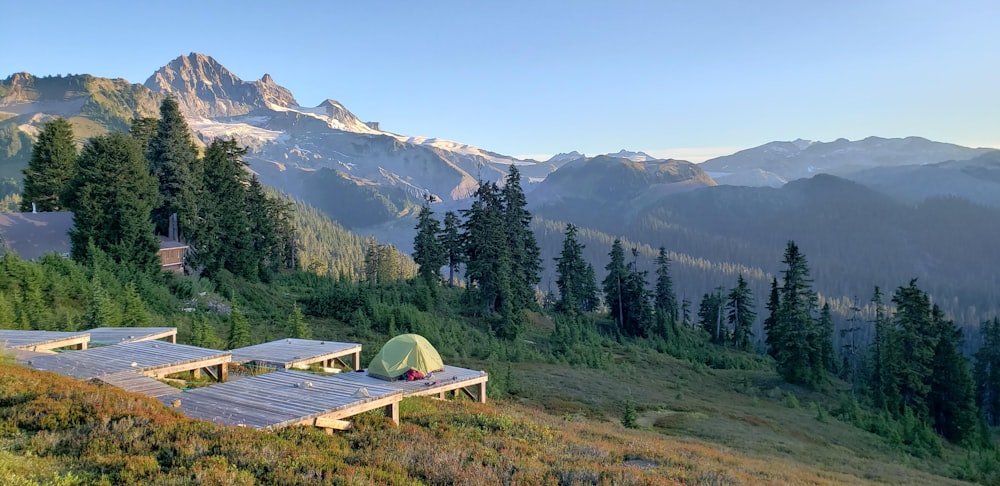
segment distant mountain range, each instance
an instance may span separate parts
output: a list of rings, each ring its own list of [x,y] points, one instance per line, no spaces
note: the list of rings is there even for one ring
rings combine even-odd
[[[18,178],[30,155],[31,140],[43,123],[58,115],[69,118],[79,139],[127,127],[133,116],[156,116],[164,95],[175,96],[202,144],[216,137],[233,137],[250,149],[246,159],[265,182],[321,210],[345,226],[408,248],[413,236],[413,211],[426,193],[440,201],[435,212],[463,208],[480,180],[501,180],[512,163],[521,170],[530,208],[537,216],[546,265],[550,265],[562,239],[559,221],[576,223],[599,272],[614,234],[643,249],[640,265],[649,265],[655,248],[663,244],[677,257],[678,288],[693,300],[716,285],[731,285],[735,273],[749,274],[759,301],[779,266],[784,242],[795,238],[813,266],[818,289],[831,298],[865,297],[873,284],[892,287],[918,276],[949,311],[973,320],[1000,306],[989,297],[1000,291],[1000,284],[987,272],[999,266],[987,244],[996,244],[1000,201],[1000,150],[963,147],[919,138],[772,142],[698,164],[629,151],[588,157],[578,152],[561,153],[543,162],[515,158],[458,142],[392,133],[392,128],[360,120],[340,103],[329,99],[315,107],[301,107],[292,93],[268,75],[245,82],[209,56],[192,54],[174,59],[142,84],[85,75],[42,77],[20,72],[0,81],[0,177]]]

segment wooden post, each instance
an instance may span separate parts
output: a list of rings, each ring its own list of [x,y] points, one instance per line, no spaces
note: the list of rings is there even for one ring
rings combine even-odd
[[[222,363],[218,365],[218,376],[220,382],[224,382],[228,381],[228,363]]]
[[[484,381],[479,383],[479,402],[482,403],[486,403],[486,382]]]
[[[192,376],[194,380],[199,380],[201,377],[201,369],[199,368],[195,368],[197,369],[192,370]]]
[[[360,370],[360,352],[357,352],[353,354],[353,370],[356,371]]]
[[[176,334],[172,334],[170,337],[170,342],[174,344],[176,344]]]
[[[385,412],[386,416],[390,418],[395,425],[399,425],[399,402],[394,402],[385,406]]]
[[[87,344],[87,342],[83,342],[79,344],[78,349],[80,350],[84,350],[88,349]]]

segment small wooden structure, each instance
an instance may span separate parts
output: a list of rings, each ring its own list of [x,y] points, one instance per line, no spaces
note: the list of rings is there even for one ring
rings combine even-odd
[[[38,370],[54,372],[79,379],[87,380],[127,371],[137,372],[146,376],[161,378],[174,373],[207,369],[218,381],[226,381],[231,354],[227,351],[223,351],[158,341],[142,341],[32,358],[23,363]]]
[[[161,261],[161,270],[177,273],[184,273],[184,254],[189,249],[189,245],[171,238],[163,236],[159,236],[160,249],[157,251]]]
[[[91,338],[91,346],[102,345],[120,344],[143,341],[164,340],[169,339],[169,343],[176,343],[177,328],[171,327],[104,327],[87,330]]]
[[[482,403],[486,403],[486,384],[489,378],[486,372],[445,365],[444,370],[435,372],[427,379],[411,381],[400,380],[388,381],[369,376],[365,373],[344,373],[335,377],[364,387],[379,386],[400,390],[405,397],[418,396],[435,396],[442,399],[446,397],[446,392],[452,391],[457,395],[460,391],[471,399]]]
[[[402,398],[402,392],[388,387],[374,385],[362,387],[334,376],[322,376],[292,371],[279,371],[190,390],[177,394],[159,397],[161,401],[190,417],[225,425],[245,426],[265,430],[272,430],[295,425],[315,426],[329,430],[342,430],[351,426],[345,419],[370,410],[383,408],[387,416],[395,423],[399,422],[399,402]]]
[[[68,332],[21,330],[0,330],[0,344],[12,349],[17,349],[40,352],[53,352],[52,350],[63,348],[80,349],[86,349],[91,339],[89,332]]]
[[[261,365],[281,369],[307,366],[314,363],[322,363],[324,367],[331,367],[336,360],[343,366],[356,370],[360,368],[361,344],[288,338],[232,350],[233,362],[242,364],[251,362]],[[347,365],[341,358],[352,355],[351,365]]]
[[[126,371],[98,377],[91,381],[114,386],[129,392],[140,394],[155,398],[169,395],[180,394],[182,390],[169,385],[155,379],[133,371]]]

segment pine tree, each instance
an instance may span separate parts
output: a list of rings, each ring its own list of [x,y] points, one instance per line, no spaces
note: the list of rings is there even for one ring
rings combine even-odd
[[[12,302],[5,292],[0,292],[0,329],[16,329],[18,327],[17,321]]]
[[[875,312],[873,323],[875,330],[875,336],[871,346],[871,358],[873,363],[870,384],[871,395],[875,406],[885,410],[898,410],[898,404],[894,374],[892,370],[898,363],[896,355],[891,324],[880,287],[876,286],[870,302]]]
[[[657,267],[656,271],[655,302],[655,306],[657,313],[663,316],[669,326],[674,326],[678,319],[678,314],[679,310],[677,300],[673,288],[672,278],[670,272],[670,265],[671,261],[664,247],[660,247],[656,262]]]
[[[976,352],[974,371],[976,386],[976,396],[977,404],[986,422],[991,426],[1000,426],[1000,318],[996,318],[983,322],[981,326],[981,331],[983,338],[983,343],[980,349]]]
[[[716,289],[713,293],[707,293],[703,295],[697,315],[699,327],[710,335],[711,342],[718,344],[722,344],[728,341],[728,328],[722,324],[723,320],[723,312],[724,300],[722,294],[722,287]]]
[[[461,227],[461,222],[458,216],[452,210],[445,213],[443,230],[439,235],[439,241],[445,256],[445,263],[449,269],[448,282],[450,287],[454,287],[457,273],[460,265],[464,261],[463,250],[463,239],[460,231]]]
[[[125,285],[122,309],[122,317],[120,323],[121,327],[149,327],[152,323],[152,317],[137,290],[136,286],[133,282],[129,282]]]
[[[779,328],[778,314],[780,306],[779,286],[776,278],[772,278],[768,302],[766,306],[768,313],[768,317],[764,320],[763,325],[766,336],[767,351],[770,356],[777,359],[779,350],[781,345],[781,338],[785,335],[784,330]]]
[[[305,322],[303,314],[300,307],[294,302],[292,312],[289,316],[289,324],[291,337],[302,339],[311,339],[312,335],[311,331],[307,323]]]
[[[156,133],[148,142],[149,149],[148,156],[151,172],[158,182],[162,203],[155,208],[152,215],[156,230],[162,234],[167,234],[169,229],[169,217],[176,212],[178,216],[178,227],[181,235],[189,236],[188,232],[196,228],[202,169],[197,148],[192,140],[190,130],[180,111],[177,101],[173,97],[168,97],[161,103],[160,112],[161,116]]]
[[[248,346],[252,344],[250,334],[249,322],[240,310],[234,301],[232,305],[231,313],[229,317],[230,324],[227,343],[226,344],[226,349],[234,349]]]
[[[95,274],[90,283],[90,288],[91,292],[89,297],[87,310],[83,320],[84,328],[89,329],[101,327],[120,327],[122,318],[120,310],[114,300],[109,296],[107,291],[99,277]]]
[[[136,140],[119,132],[110,135],[94,137],[88,141],[77,161],[75,173],[68,186],[66,203],[74,213],[74,228],[70,233],[73,259],[84,262],[92,258],[88,250],[91,243],[115,261],[151,273],[159,270],[158,242],[149,214],[159,201],[155,180],[151,177]]]
[[[833,329],[832,309],[827,301],[822,307],[819,318],[816,322],[817,327],[817,331],[815,339],[815,347],[817,351],[819,364],[822,369],[831,373],[836,373],[836,365],[832,341]]]
[[[755,306],[752,292],[741,273],[737,281],[737,286],[730,290],[726,307],[728,311],[727,319],[729,327],[733,329],[732,340],[735,348],[742,351],[750,351],[752,344],[752,327],[756,317]]]
[[[72,125],[65,119],[60,117],[45,123],[32,149],[31,157],[27,167],[23,170],[24,176],[24,185],[20,206],[21,211],[32,211],[33,207],[38,211],[64,211],[67,206],[64,195],[67,185],[73,174],[77,151],[73,138]]]
[[[201,205],[201,223],[192,243],[195,254],[192,262],[197,266],[201,266],[205,275],[213,278],[222,268],[244,278],[256,279],[258,275],[257,257],[247,199],[248,174],[245,169],[247,164],[241,159],[246,153],[246,149],[239,146],[235,139],[216,139],[206,148],[204,178],[205,196]]]
[[[503,218],[510,255],[510,284],[513,309],[518,310],[538,307],[535,301],[535,288],[540,280],[541,264],[540,250],[531,227],[532,215],[526,210],[527,202],[521,184],[520,172],[512,163],[500,195],[503,209]]]
[[[901,415],[906,410],[910,410],[918,419],[925,420],[929,417],[927,398],[930,391],[929,377],[932,371],[937,338],[931,314],[931,306],[928,296],[917,287],[915,278],[907,287],[899,287],[894,294],[892,300],[896,307],[893,323],[899,355],[893,360],[896,367],[893,371],[896,387],[897,401],[901,409],[893,411]]]
[[[418,222],[415,228],[417,232],[414,239],[413,261],[419,266],[417,275],[429,284],[437,284],[440,280],[440,269],[446,262],[446,255],[443,246],[437,237],[441,231],[439,221],[433,217],[433,212],[430,208],[431,198],[428,194],[418,214]]]
[[[150,142],[156,134],[159,126],[159,119],[151,117],[138,117],[131,120],[129,131],[129,135],[138,141],[142,150],[143,154],[148,154]]]
[[[769,336],[770,342],[775,342],[775,356],[779,373],[789,382],[814,386],[820,384],[825,378],[823,343],[832,338],[827,337],[813,316],[817,302],[817,297],[811,286],[807,261],[794,242],[790,240],[786,247],[783,261],[786,265],[783,275],[783,284],[779,291],[779,303],[771,325],[774,336]]]
[[[512,270],[512,258],[508,241],[502,204],[499,189],[491,182],[482,183],[476,193],[476,198],[469,210],[463,211],[466,217],[464,225],[466,273],[469,283],[475,286],[469,290],[476,305],[489,313],[500,312],[506,306],[513,308],[513,297],[511,288]]]
[[[928,397],[929,414],[934,424],[935,431],[950,441],[960,443],[973,440],[980,430],[975,399],[975,385],[966,359],[960,352],[962,333],[951,321],[946,319],[940,308],[935,304],[931,310],[931,318],[937,338],[931,372],[928,378],[930,386]]]
[[[555,258],[556,263],[557,285],[560,295],[557,307],[562,312],[587,312],[595,310],[598,303],[596,282],[593,268],[583,257],[583,250],[585,246],[576,239],[577,227],[572,224],[567,224],[562,250],[559,257]]]
[[[602,282],[602,286],[609,312],[615,321],[619,332],[624,332],[624,285],[627,281],[628,274],[625,263],[624,250],[620,240],[616,239],[613,243],[612,247],[609,253],[610,260],[605,269],[608,273]]]

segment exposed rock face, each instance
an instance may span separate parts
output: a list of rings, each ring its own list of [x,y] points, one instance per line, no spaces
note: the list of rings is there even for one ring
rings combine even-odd
[[[211,57],[202,54],[193,53],[179,57],[157,71],[145,82],[145,86],[156,92],[170,93],[176,96],[181,107],[188,115],[208,118],[237,116],[250,114],[257,110],[267,109],[269,104],[284,107],[297,106],[297,102],[288,90],[276,84],[270,75],[266,74],[259,80],[248,82],[243,81]]]

